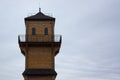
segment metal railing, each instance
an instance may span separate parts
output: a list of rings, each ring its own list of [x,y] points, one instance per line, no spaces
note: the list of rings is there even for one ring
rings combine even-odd
[[[18,37],[18,41],[21,42],[61,42],[62,38],[62,36],[60,35],[53,35],[55,36],[51,35],[19,35]]]

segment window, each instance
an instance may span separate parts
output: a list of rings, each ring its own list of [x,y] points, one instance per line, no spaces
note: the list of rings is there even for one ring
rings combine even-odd
[[[44,30],[44,34],[47,35],[48,35],[48,28],[45,28]]]
[[[34,28],[32,28],[32,35],[35,35],[36,33],[36,29]]]

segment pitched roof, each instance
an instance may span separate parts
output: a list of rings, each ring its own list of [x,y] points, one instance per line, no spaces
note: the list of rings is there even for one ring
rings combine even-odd
[[[54,69],[26,69],[23,73],[24,77],[26,75],[35,76],[39,75],[40,76],[51,75],[55,75],[56,77],[57,74]]]
[[[36,14],[25,18],[25,22],[27,20],[50,20],[55,21],[55,18],[48,16],[44,14],[40,11]]]

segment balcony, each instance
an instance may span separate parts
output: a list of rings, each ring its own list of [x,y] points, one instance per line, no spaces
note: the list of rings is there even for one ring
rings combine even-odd
[[[19,35],[18,37],[18,41],[21,42],[61,42],[62,38],[62,36],[60,35],[53,35],[55,36],[51,35]]]

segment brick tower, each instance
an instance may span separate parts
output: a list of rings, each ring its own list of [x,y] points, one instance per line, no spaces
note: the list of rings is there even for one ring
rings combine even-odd
[[[24,35],[20,35],[18,36],[19,46],[21,50],[21,52],[25,57],[25,71],[23,72],[24,80],[55,80],[57,74],[55,70],[55,57],[59,52],[59,51],[61,44],[61,37],[60,35],[56,35],[54,34],[54,30],[55,18],[48,16],[44,14],[40,11],[38,13],[32,16],[27,17],[25,18],[26,34]]]

